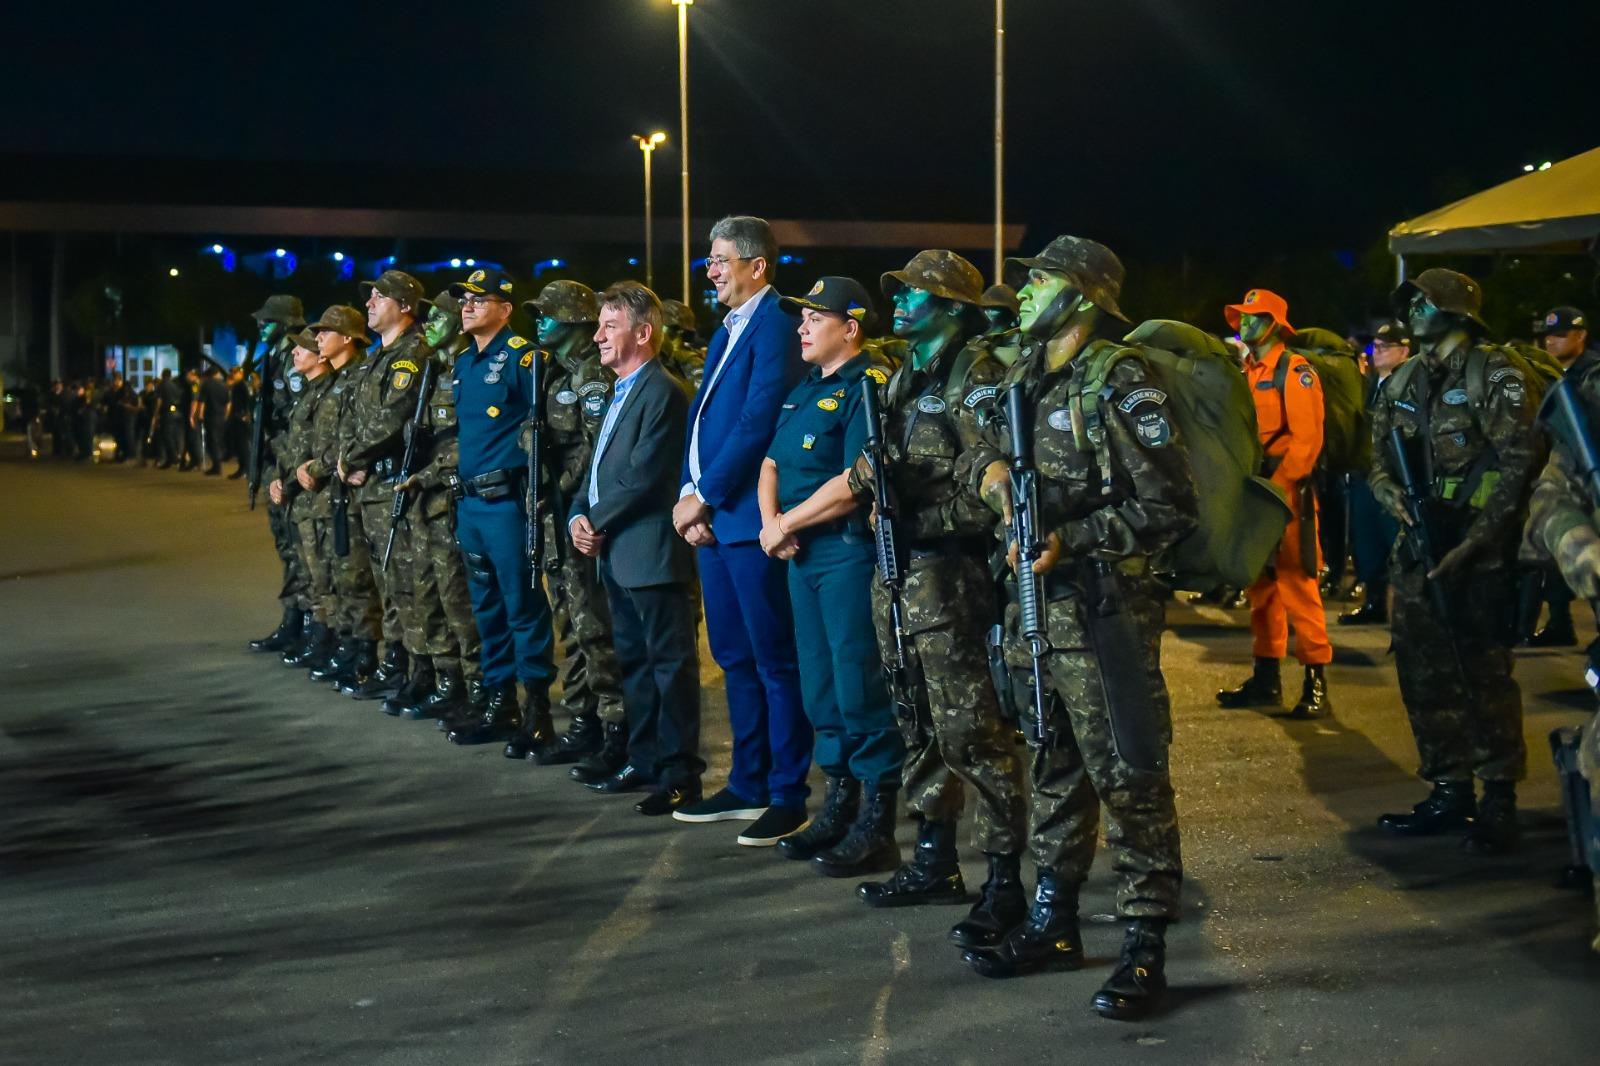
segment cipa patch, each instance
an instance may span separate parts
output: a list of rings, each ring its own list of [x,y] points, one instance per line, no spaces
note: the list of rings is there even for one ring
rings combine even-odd
[[[924,396],[917,401],[917,408],[920,412],[928,414],[939,414],[946,411],[947,405],[941,398],[934,396]]]
[[[1136,421],[1136,432],[1141,443],[1148,447],[1162,447],[1171,439],[1171,427],[1161,410],[1153,410],[1140,415]]]
[[[1164,404],[1168,394],[1160,389],[1152,387],[1144,387],[1129,393],[1118,406],[1123,413],[1131,413],[1135,407],[1145,403],[1152,403],[1158,405]]]
[[[582,404],[585,414],[591,417],[597,416],[603,409],[605,403],[605,399],[604,395],[598,393],[585,396]]]

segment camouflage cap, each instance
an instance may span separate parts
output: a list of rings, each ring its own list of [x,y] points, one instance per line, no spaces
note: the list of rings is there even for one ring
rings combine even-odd
[[[1484,329],[1489,329],[1481,316],[1482,288],[1474,279],[1457,271],[1435,267],[1423,272],[1415,278],[1402,282],[1392,293],[1391,306],[1398,317],[1407,317],[1412,300],[1418,292],[1424,294],[1438,309],[1462,316]]]
[[[461,308],[459,299],[452,294],[448,289],[444,289],[431,300],[432,306],[450,315],[459,316]]]
[[[885,298],[892,301],[896,293],[903,287],[920,288],[942,298],[969,305],[982,306],[984,283],[981,274],[973,264],[952,250],[921,250],[902,270],[887,272],[881,276],[880,285]]]
[[[1017,293],[1010,285],[999,283],[989,287],[984,293],[982,303],[987,307],[1005,309],[1013,315],[1018,314],[1020,306]]]
[[[535,299],[524,302],[523,309],[533,316],[547,316],[560,323],[573,324],[588,324],[597,323],[599,319],[599,306],[597,294],[587,286],[573,280],[557,280],[546,285]]]
[[[385,270],[377,280],[360,281],[358,287],[363,301],[368,299],[372,290],[376,289],[380,294],[412,308],[414,313],[423,314],[424,290],[420,282],[410,274],[396,269]]]
[[[693,334],[698,332],[698,323],[692,310],[682,301],[667,299],[662,302],[667,325],[676,327],[687,334]]]
[[[292,328],[299,328],[305,326],[305,320],[303,306],[299,298],[291,295],[278,294],[268,296],[262,307],[251,314],[257,322],[276,322]]]
[[[307,327],[289,334],[289,339],[293,345],[314,353],[320,353],[320,348],[313,327]]]
[[[1106,246],[1085,238],[1064,235],[1054,239],[1035,257],[1006,259],[1003,274],[1005,284],[1018,291],[1027,284],[1028,270],[1042,269],[1065,274],[1085,298],[1124,321],[1129,321],[1117,302],[1125,276],[1125,269],[1119,258]]]
[[[308,332],[314,333],[320,330],[331,330],[356,341],[358,345],[367,346],[369,342],[366,326],[366,316],[356,308],[346,305],[333,305],[326,309],[317,321],[308,327]]]

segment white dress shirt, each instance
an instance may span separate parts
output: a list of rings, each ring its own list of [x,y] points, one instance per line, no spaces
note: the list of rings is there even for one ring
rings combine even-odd
[[[757,305],[773,287],[769,284],[763,286],[758,292],[726,315],[722,328],[727,330],[728,340],[721,357],[704,386],[701,403],[690,433],[688,460],[690,479],[681,489],[680,498],[693,494],[699,496],[697,484],[701,476],[701,466],[699,452],[700,422],[711,394],[728,362],[738,340],[753,315]]]

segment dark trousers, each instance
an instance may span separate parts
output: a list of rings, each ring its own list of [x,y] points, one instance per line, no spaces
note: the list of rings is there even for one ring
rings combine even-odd
[[[530,692],[547,693],[555,672],[553,661],[553,633],[550,607],[542,585],[536,585],[530,578],[530,563],[526,551],[526,521],[520,500],[512,498],[489,501],[470,496],[458,503],[456,538],[466,564],[469,591],[480,638],[484,685],[492,688],[519,679]]]
[[[728,788],[750,804],[804,807],[812,747],[812,729],[803,709],[785,564],[769,558],[755,542],[735,544],[715,544],[698,550],[708,641],[714,659],[724,671],[733,746]]]
[[[1348,494],[1350,512],[1351,542],[1357,578],[1367,586],[1369,600],[1380,600],[1388,582],[1388,559],[1399,533],[1399,522],[1378,504],[1365,478],[1352,476]]]
[[[627,589],[614,580],[609,566],[602,562],[600,569],[612,615],[613,635],[629,732],[628,763],[652,776],[662,788],[695,783],[706,768],[699,755],[700,689],[694,602],[689,587],[681,582]]]
[[[225,422],[220,419],[208,419],[204,422],[205,450],[209,466],[213,469],[220,469],[223,457],[225,438]]]

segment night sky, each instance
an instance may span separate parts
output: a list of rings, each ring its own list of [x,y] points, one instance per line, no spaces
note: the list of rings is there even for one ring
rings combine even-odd
[[[0,197],[436,207],[467,199],[502,208],[628,215],[639,211],[639,153],[627,135],[662,127],[673,140],[657,154],[659,211],[676,215],[676,15],[667,0],[577,0],[451,5],[280,2],[256,5],[127,5],[115,12],[35,4],[7,13],[14,32],[0,80],[9,101]],[[1600,3],[1426,4],[1367,1],[1250,3],[1240,0],[1011,0],[1008,41],[1009,218],[1028,223],[1030,244],[1070,231],[1143,250],[1369,246],[1389,224],[1520,172],[1523,162],[1562,158],[1600,144]],[[992,5],[988,0],[698,0],[690,15],[695,214],[746,212],[782,217],[988,220],[991,211]]]

